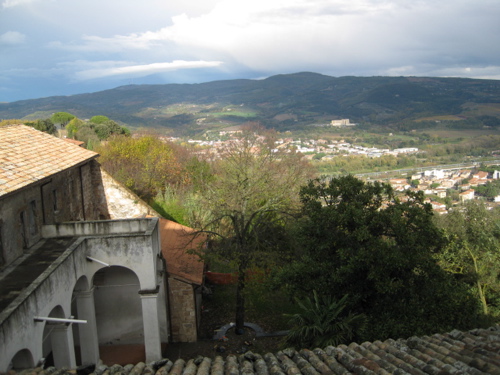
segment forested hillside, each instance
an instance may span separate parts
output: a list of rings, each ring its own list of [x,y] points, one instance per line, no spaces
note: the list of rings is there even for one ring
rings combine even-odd
[[[251,121],[257,121],[267,127],[282,130],[302,130],[310,127],[328,123],[333,119],[346,118],[365,127],[387,126],[396,128],[418,128],[420,122],[457,121],[461,127],[500,126],[500,81],[451,78],[383,77],[332,77],[314,73],[298,73],[274,76],[261,80],[236,80],[218,81],[198,84],[131,85],[94,93],[53,97],[0,104],[0,119],[17,118],[30,119],[49,117],[53,112],[68,111],[80,118],[87,118],[97,113],[101,113],[131,127],[153,127],[172,131],[177,134],[192,135],[211,129],[221,129]]]

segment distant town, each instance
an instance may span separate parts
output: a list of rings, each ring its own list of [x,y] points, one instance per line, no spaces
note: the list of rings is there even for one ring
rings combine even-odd
[[[357,176],[363,179],[373,181],[377,180],[388,183],[393,187],[395,191],[402,194],[407,190],[416,191],[422,191],[427,197],[425,202],[430,203],[435,213],[440,214],[445,214],[454,207],[466,201],[476,199],[484,199],[486,204],[491,207],[500,205],[500,188],[498,195],[487,199],[476,191],[478,186],[483,186],[493,181],[500,180],[500,170],[492,172],[478,171],[477,166],[459,167],[454,166],[448,169],[430,168],[417,172],[418,168],[407,174],[406,178],[372,177],[367,174]],[[278,148],[294,150],[303,154],[305,158],[326,161],[341,156],[360,155],[372,158],[376,158],[387,155],[398,156],[418,153],[419,149],[415,147],[390,149],[383,149],[352,144],[343,140],[309,139],[296,139],[285,137],[277,140]],[[184,139],[172,137],[161,137],[166,141],[178,143],[186,142],[199,148],[198,153],[212,159],[217,159],[228,143],[236,142],[236,137],[241,131],[221,131],[206,140]],[[348,126],[353,124],[342,123],[342,126]],[[336,124],[331,126],[341,126]]]
[[[361,155],[373,158],[389,155],[397,156],[403,154],[414,154],[419,152],[419,149],[415,147],[390,149],[381,149],[374,147],[366,147],[349,143],[343,140],[309,139],[297,139],[286,137],[277,139],[278,148],[293,149],[303,154],[306,159],[328,160],[338,156]],[[242,132],[241,131],[220,131],[215,139],[203,140],[188,139],[186,142],[190,144],[199,146],[201,151],[217,157],[219,151],[224,149],[227,144],[235,141],[234,136]],[[176,143],[185,141],[185,140],[175,137],[160,137],[164,140]]]

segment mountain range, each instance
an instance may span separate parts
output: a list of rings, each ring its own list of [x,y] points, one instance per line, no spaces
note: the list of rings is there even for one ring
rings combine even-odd
[[[350,118],[350,122],[370,126],[391,126],[410,121],[479,121],[488,117],[490,123],[500,122],[500,81],[458,78],[412,77],[334,77],[308,72],[278,75],[260,80],[247,79],[218,81],[196,84],[130,85],[99,92],[66,96],[58,96],[7,103],[0,103],[0,119],[25,119],[46,118],[57,112],[69,112],[83,119],[98,115],[105,115],[132,128],[153,127],[180,134],[194,134],[213,129],[228,129],[250,121],[281,130],[294,130],[327,124],[334,119]]]

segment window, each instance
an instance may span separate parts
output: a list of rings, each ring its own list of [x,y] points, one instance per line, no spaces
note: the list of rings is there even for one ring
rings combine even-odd
[[[52,192],[53,207],[53,211],[56,212],[58,211],[58,196],[57,191],[55,188]]]
[[[27,248],[28,246],[28,244],[26,236],[26,214],[24,210],[20,212],[20,218],[19,216],[20,222],[20,233],[21,235],[23,248]]]
[[[36,201],[34,200],[30,202],[29,226],[29,232],[30,236],[34,236],[34,235],[38,234],[37,220],[37,216]]]
[[[4,263],[3,245],[2,234],[2,223],[0,220],[0,265],[1,267]]]

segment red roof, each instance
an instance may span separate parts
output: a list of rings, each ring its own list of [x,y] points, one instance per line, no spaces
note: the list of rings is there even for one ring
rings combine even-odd
[[[76,145],[82,147],[85,143],[86,142],[76,140],[69,138],[63,138],[65,141]]]
[[[196,255],[188,253],[188,250],[196,250],[200,249],[207,238],[203,235],[194,236],[195,230],[172,221],[160,218],[159,224],[161,240],[161,247],[163,256],[166,261],[167,271],[169,275],[178,277],[194,284],[201,285],[203,281],[203,274],[204,262]]]

